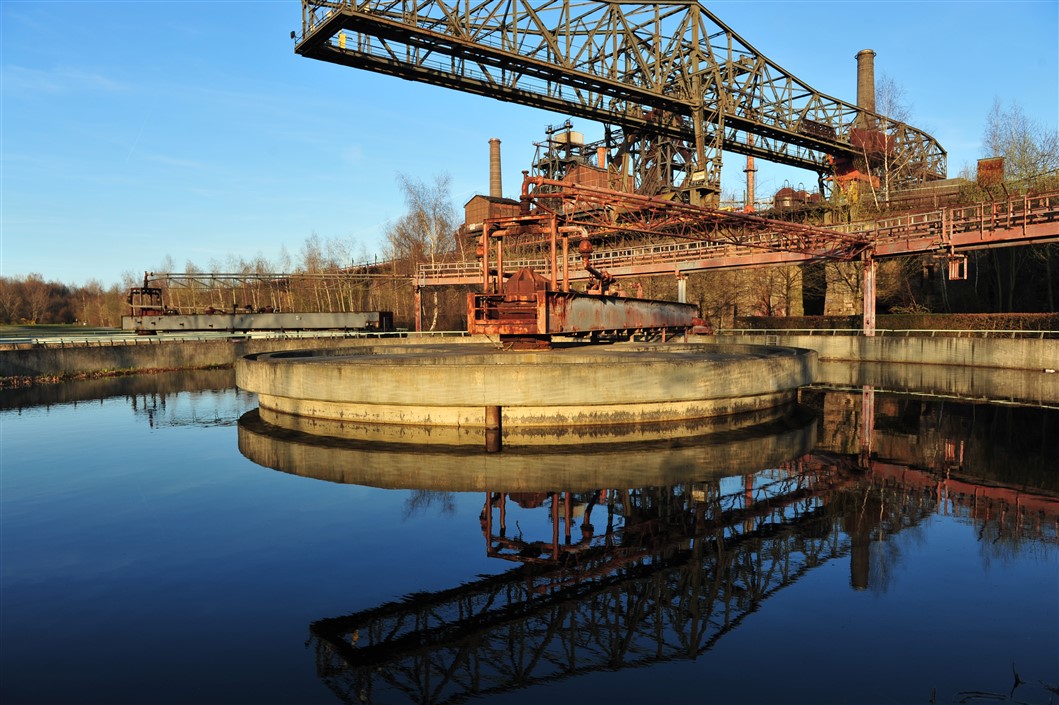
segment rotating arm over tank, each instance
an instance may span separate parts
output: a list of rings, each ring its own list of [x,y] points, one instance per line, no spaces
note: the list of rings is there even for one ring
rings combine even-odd
[[[470,92],[620,126],[625,132],[644,131],[683,141],[694,155],[696,178],[706,180],[709,191],[719,186],[720,150],[746,154],[823,173],[830,170],[833,159],[852,159],[863,155],[854,127],[885,124],[886,144],[901,153],[907,182],[945,177],[945,152],[930,135],[818,92],[766,58],[697,2],[628,3],[514,0],[446,3],[436,0],[406,0],[354,2],[303,0],[303,33],[295,51],[304,56]]]

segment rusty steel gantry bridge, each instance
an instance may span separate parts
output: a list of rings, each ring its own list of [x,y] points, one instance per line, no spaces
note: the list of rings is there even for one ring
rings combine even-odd
[[[874,112],[874,95],[853,105],[817,91],[763,55],[699,3],[685,0],[637,3],[507,0],[447,3],[440,0],[302,0],[302,33],[295,51],[303,56],[585,118],[606,125],[612,167],[634,173],[637,184],[652,184],[649,196],[667,190],[692,203],[708,203],[719,194],[723,150],[815,171],[819,175],[854,172],[865,160],[885,152],[889,164],[898,166],[889,177],[892,186],[946,178],[946,153],[929,134]]]

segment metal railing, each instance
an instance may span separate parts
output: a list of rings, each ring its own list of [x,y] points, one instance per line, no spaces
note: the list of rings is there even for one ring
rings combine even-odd
[[[1034,339],[1052,339],[1059,338],[1059,331],[1043,330],[962,329],[892,329],[876,328],[875,333],[876,337],[938,337],[983,338]],[[788,335],[829,336],[863,336],[863,328],[857,328],[794,328],[772,329],[746,328],[719,328],[714,331],[716,335],[783,336]]]
[[[955,234],[1000,231],[1059,221],[1059,194],[1051,193],[1034,196],[1019,196],[1003,201],[951,207],[924,212],[887,217],[876,221],[826,226],[837,233],[870,235],[876,246],[886,245],[892,248],[904,242],[908,253],[923,252],[926,246],[921,240],[913,245],[906,242],[911,239],[929,238],[934,247],[941,247],[951,242]],[[650,264],[672,264],[674,269],[682,269],[682,264],[716,258],[757,254],[772,249],[762,236],[739,243],[701,240],[598,250],[591,254],[592,266],[613,268]],[[452,278],[472,278],[481,275],[481,264],[477,262],[452,262],[418,266],[417,279],[421,284],[426,282],[439,283]],[[541,272],[547,271],[550,265],[543,259],[513,259],[505,260],[505,269],[514,270],[528,265]],[[569,260],[571,279],[587,278],[578,255],[572,255]]]
[[[470,335],[467,331],[432,331],[418,332],[402,330],[386,332],[335,331],[256,331],[232,333],[228,332],[206,333],[160,333],[156,335],[116,335],[27,337],[9,338],[0,337],[0,351],[37,348],[92,347],[114,347],[144,345],[154,345],[177,342],[201,342],[329,338],[346,339],[364,338],[369,339],[418,338],[433,339],[437,338],[466,337]]]

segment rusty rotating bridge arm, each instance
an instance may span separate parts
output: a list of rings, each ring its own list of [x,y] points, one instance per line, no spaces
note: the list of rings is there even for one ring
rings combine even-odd
[[[447,2],[440,0],[303,1],[303,32],[295,51],[304,56],[464,91],[620,126],[624,131],[649,131],[686,142],[700,170],[711,171],[722,149],[821,172],[828,171],[831,158],[855,158],[864,152],[853,137],[854,125],[869,123],[887,134],[887,141],[914,180],[945,177],[945,152],[929,134],[820,93],[766,58],[697,2],[638,3],[506,0]]]
[[[661,240],[668,238],[780,252],[798,253],[824,259],[847,260],[857,259],[874,245],[871,235],[863,232],[847,233],[815,226],[765,218],[751,214],[723,210],[640,194],[614,191],[585,185],[527,176],[524,180],[523,199],[533,204],[535,213],[550,213],[560,218],[563,224],[581,226],[593,239],[606,240],[610,235],[625,233]]]

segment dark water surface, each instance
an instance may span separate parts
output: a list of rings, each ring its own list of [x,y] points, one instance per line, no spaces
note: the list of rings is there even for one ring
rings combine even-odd
[[[158,375],[0,393],[0,589],[0,700],[4,703],[332,703],[336,702],[867,703],[1059,702],[1059,411],[935,400],[894,394],[805,390],[800,408],[779,421],[681,443],[485,452],[379,447],[277,431],[257,418],[255,396],[234,390],[230,372]]]

